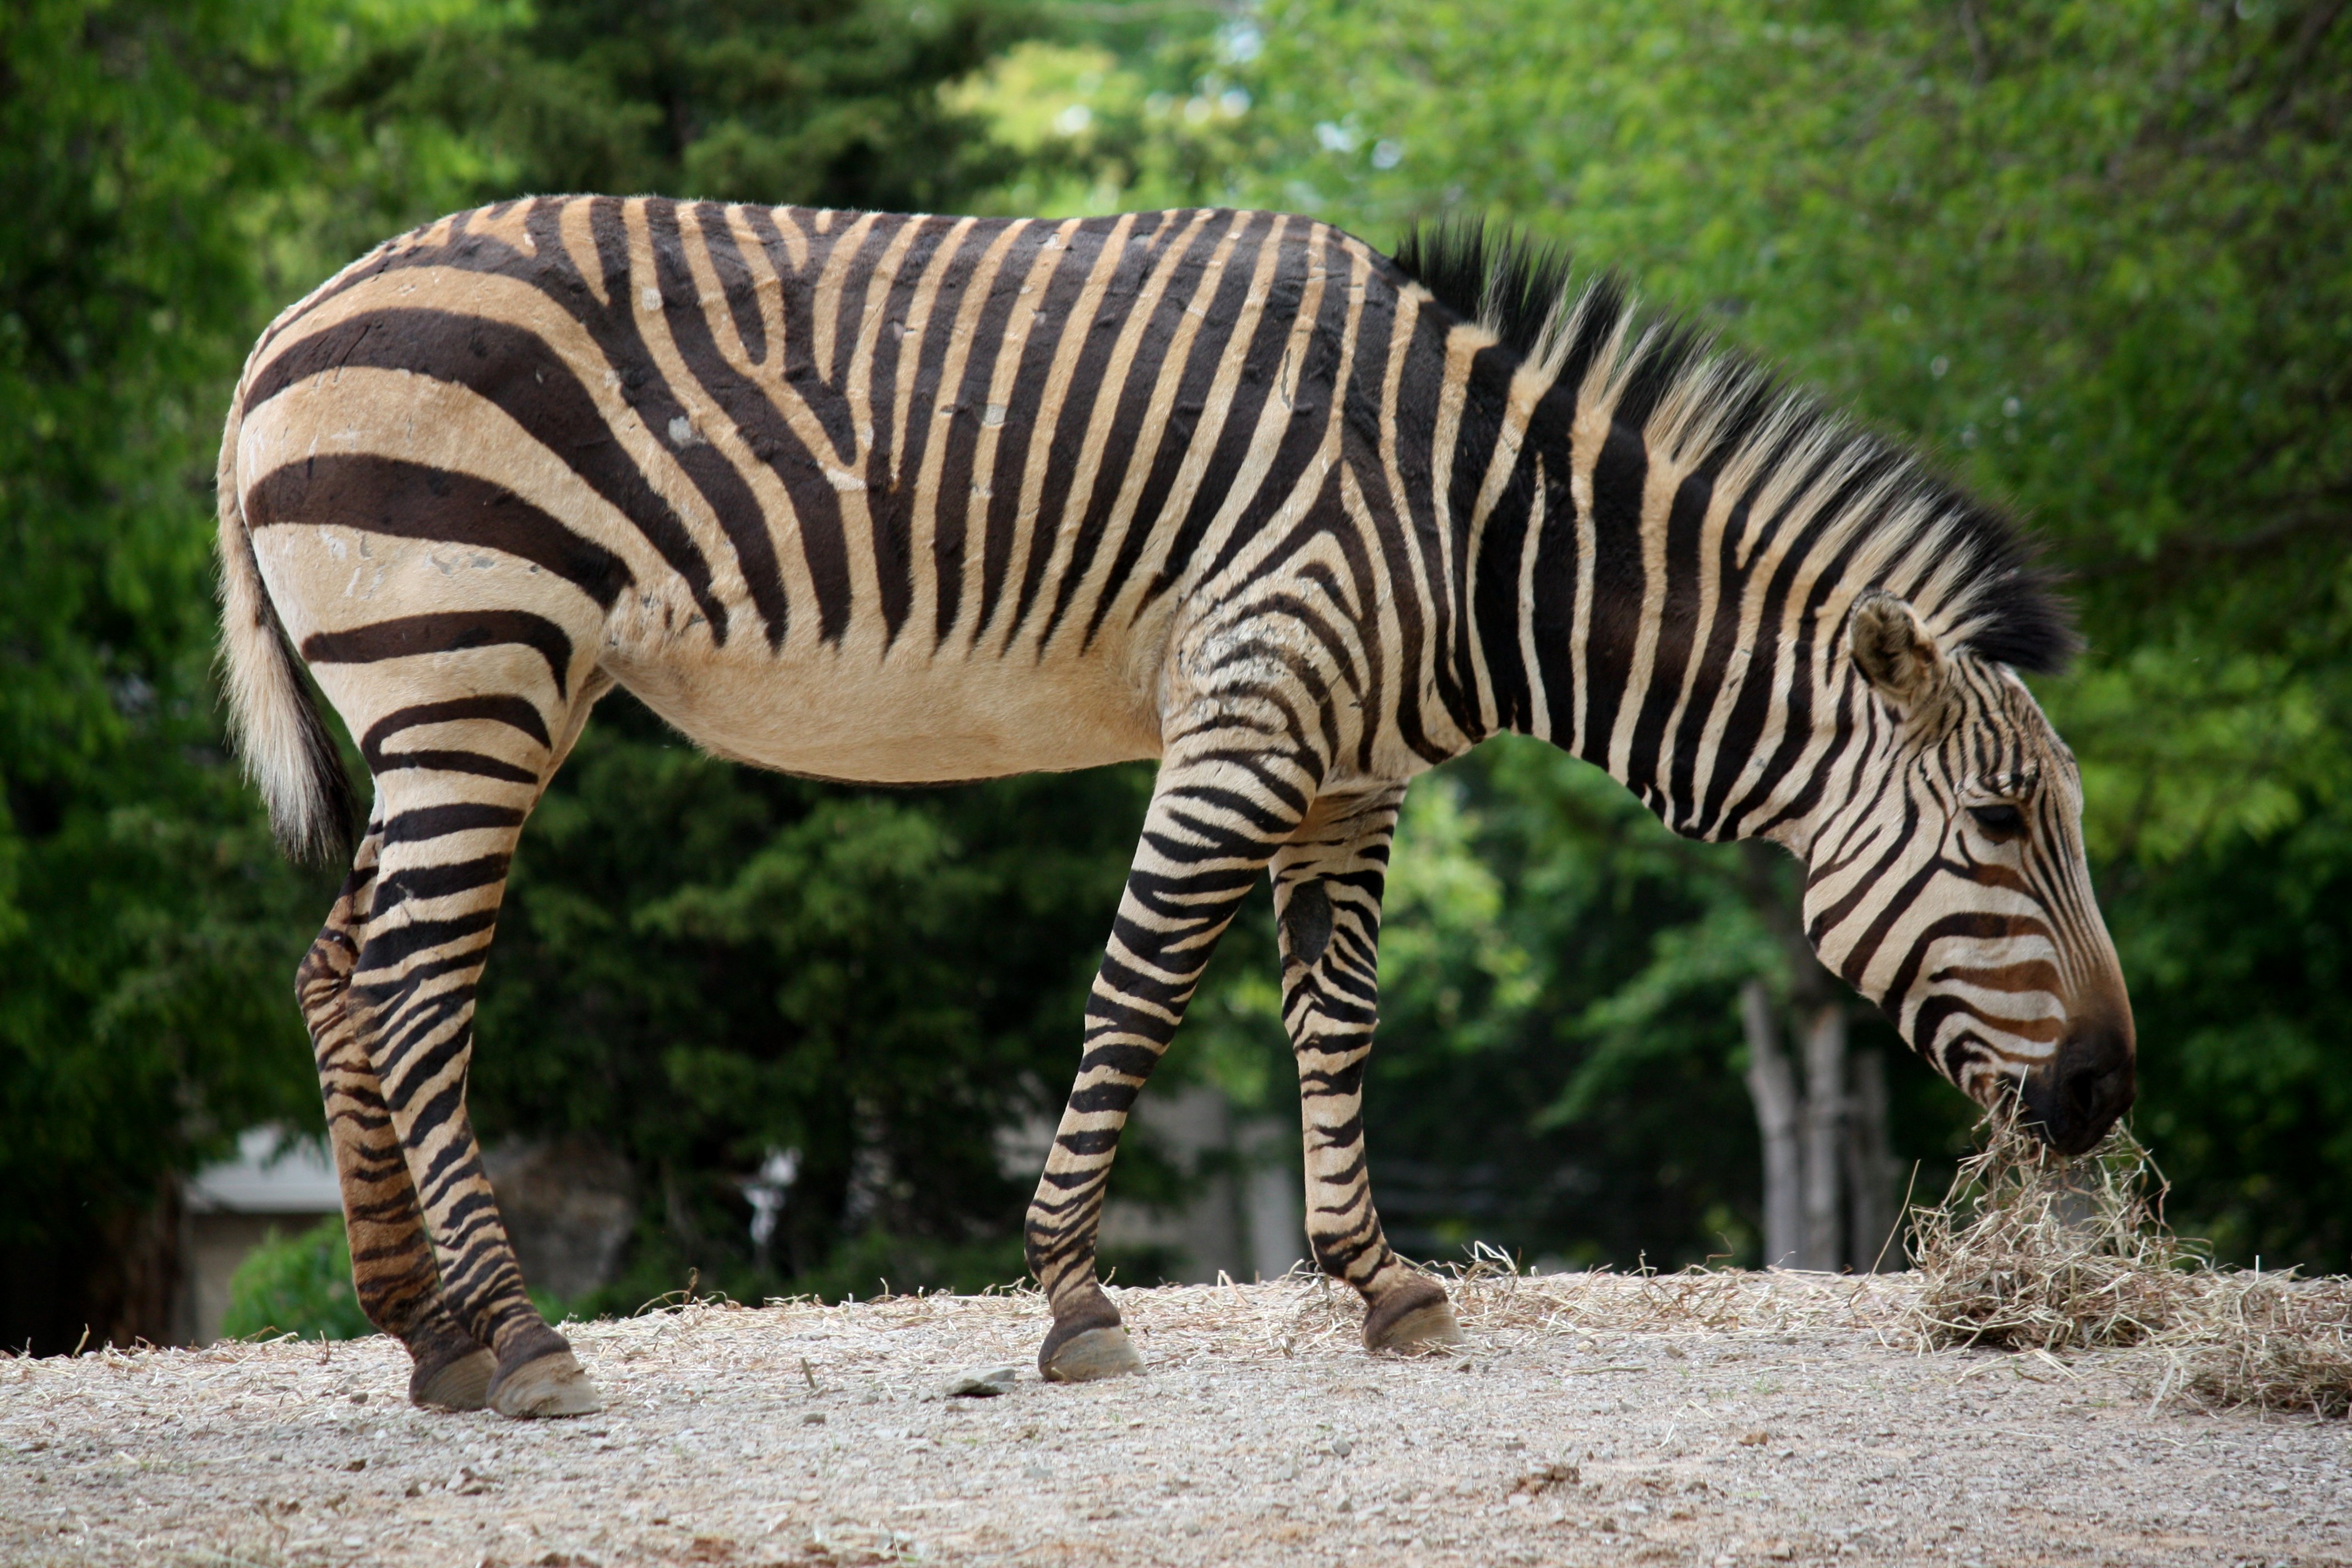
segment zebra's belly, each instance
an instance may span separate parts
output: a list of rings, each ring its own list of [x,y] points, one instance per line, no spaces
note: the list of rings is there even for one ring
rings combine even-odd
[[[1160,720],[1141,690],[1106,661],[1034,662],[900,649],[885,658],[854,646],[783,652],[782,657],[681,664],[607,657],[605,667],[620,682],[685,734],[716,754],[797,774],[850,782],[887,784],[940,783],[1077,769],[1160,755]]]

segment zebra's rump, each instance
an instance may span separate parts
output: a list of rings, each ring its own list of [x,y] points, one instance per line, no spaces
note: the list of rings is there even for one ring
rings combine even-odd
[[[1271,522],[1330,509],[1339,433],[1333,347],[1380,260],[1334,230],[1276,215],[1196,210],[1056,223],[897,216],[600,198],[520,202],[453,216],[382,247],[279,319],[247,365],[235,470],[268,587],[298,646],[322,637],[348,657],[375,618],[522,612],[546,624],[534,645],[559,695],[600,666],[714,751],[799,773],[906,783],[1075,767],[1158,753],[1168,614],[1202,568],[1230,565]],[[380,637],[372,647],[453,657],[467,649]]]

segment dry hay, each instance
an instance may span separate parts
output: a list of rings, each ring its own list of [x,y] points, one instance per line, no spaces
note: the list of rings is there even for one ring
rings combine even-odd
[[[1879,1328],[1891,1320],[1910,1289],[1898,1276],[1875,1275],[1845,1278],[1798,1271],[1687,1268],[1669,1275],[1646,1269],[1622,1276],[1605,1269],[1573,1274],[1526,1275],[1506,1254],[1480,1244],[1467,1265],[1450,1268],[1449,1291],[1462,1323],[1473,1329],[1523,1328],[1545,1331],[1781,1334],[1806,1330]]]
[[[1911,1250],[1920,1286],[1908,1309],[1912,1328],[1927,1345],[2039,1351],[2137,1348],[2149,1352],[2155,1403],[2174,1396],[2205,1407],[2306,1411],[2327,1416],[2352,1415],[2352,1278],[2314,1279],[2218,1268],[2201,1245],[2175,1237],[2161,1216],[2167,1185],[2147,1150],[2122,1126],[2090,1154],[2071,1159],[2054,1154],[2006,1119],[1993,1120],[1983,1151],[1964,1163],[1943,1205],[1913,1210]]]

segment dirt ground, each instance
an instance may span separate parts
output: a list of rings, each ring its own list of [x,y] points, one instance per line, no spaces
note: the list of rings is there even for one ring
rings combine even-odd
[[[405,1359],[390,1342],[270,1344],[0,1363],[0,1563],[14,1564],[811,1564],[885,1563],[2236,1563],[2352,1564],[2352,1427],[2313,1418],[2188,1413],[2159,1400],[2161,1366],[2134,1352],[2078,1357],[1915,1352],[1898,1326],[1908,1282],[1771,1274],[1641,1280],[1581,1275],[1474,1281],[1456,1288],[1469,1339],[1457,1354],[1370,1358],[1358,1345],[1354,1306],[1310,1280],[1117,1292],[1150,1372],[1091,1386],[1040,1384],[1031,1361],[1047,1319],[1034,1296],[905,1299],[846,1306],[709,1307],[567,1330],[607,1402],[599,1416],[536,1425],[415,1410],[404,1402]],[[1021,1374],[1000,1397],[949,1396],[957,1379],[1011,1366]]]

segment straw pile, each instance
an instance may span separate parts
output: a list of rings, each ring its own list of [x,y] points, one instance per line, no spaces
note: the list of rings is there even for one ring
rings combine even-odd
[[[1944,1204],[1913,1212],[1911,1249],[1921,1288],[1908,1310],[1913,1331],[1931,1347],[1980,1346],[2037,1352],[2133,1348],[2147,1352],[2156,1402],[2174,1396],[2204,1407],[2308,1411],[2328,1417],[2352,1415],[2352,1279],[2300,1279],[2293,1273],[2250,1272],[2216,1267],[2200,1246],[2174,1236],[2161,1218],[2166,1184],[2146,1149],[2120,1126],[2095,1152],[2072,1160],[2052,1153],[2008,1121],[1994,1121],[1983,1151],[1964,1163]]]

